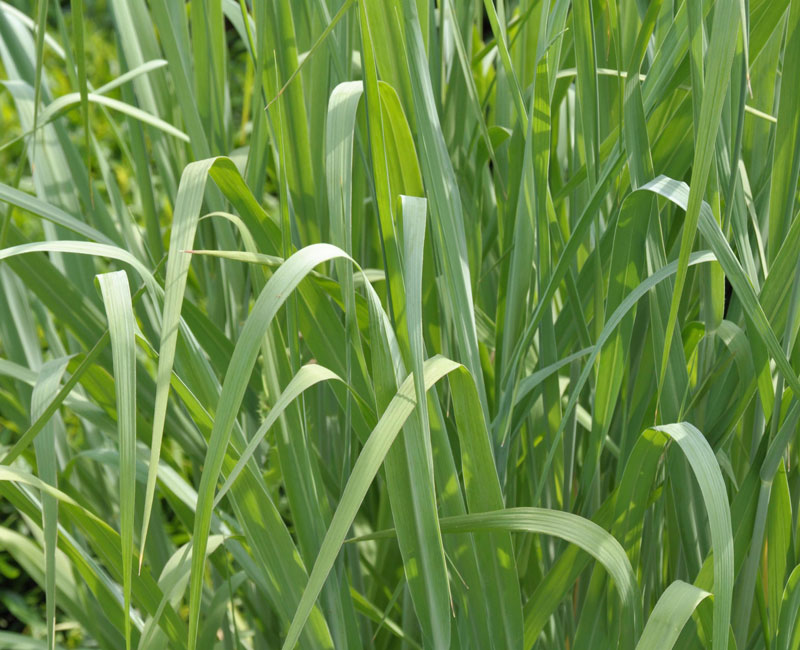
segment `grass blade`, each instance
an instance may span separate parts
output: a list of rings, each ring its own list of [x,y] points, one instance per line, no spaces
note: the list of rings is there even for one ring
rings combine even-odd
[[[131,648],[131,627],[130,616],[132,571],[134,548],[133,534],[135,499],[136,396],[135,324],[127,275],[122,271],[98,275],[98,279],[106,308],[114,365],[117,404],[120,468],[120,509],[121,517],[120,532],[125,618],[125,641],[127,650]]]
[[[48,645],[51,650],[55,647],[56,586],[55,553],[56,549],[58,517],[57,502],[53,497],[47,495],[42,498],[43,524],[45,536],[45,562],[47,622],[47,631]],[[31,419],[35,420],[41,417],[44,406],[55,393],[68,361],[62,358],[46,362],[40,371],[32,396]],[[50,420],[45,423],[40,434],[35,441],[37,464],[40,478],[53,486],[57,486],[56,430],[54,421]]]
[[[681,581],[672,582],[659,599],[649,618],[637,645],[637,649],[671,650],[676,642],[685,623],[702,600],[712,595],[694,586]]]

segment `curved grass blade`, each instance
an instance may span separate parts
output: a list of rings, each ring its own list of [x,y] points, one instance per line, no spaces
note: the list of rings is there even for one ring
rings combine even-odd
[[[9,247],[4,249],[0,249],[0,260],[35,252],[61,252],[100,257],[105,257],[129,264],[138,272],[153,300],[157,302],[163,294],[162,289],[146,266],[126,250],[112,245],[90,242],[67,240],[55,240],[57,241],[36,242]]]
[[[300,250],[291,257],[276,271],[262,291],[253,307],[241,332],[228,367],[219,400],[204,464],[204,469],[198,491],[198,502],[194,528],[189,604],[189,631],[188,648],[195,650],[199,623],[205,555],[205,546],[210,525],[215,486],[222,468],[235,419],[251,374],[263,336],[276,313],[293,289],[315,266],[340,256],[348,257],[339,248],[325,244],[315,244]]]
[[[326,148],[325,157],[328,205],[330,213],[330,231],[332,243],[352,255],[353,226],[352,222],[353,166],[353,145],[356,133],[356,117],[365,84],[357,82],[343,82],[335,87],[329,96],[326,130]],[[348,338],[345,361],[345,383],[351,385],[353,358],[355,354],[364,376],[368,375],[360,337],[358,331],[352,273],[345,260],[339,259],[335,262],[336,274],[341,284],[345,315],[345,328]],[[342,483],[345,475],[350,470],[352,418],[352,396],[348,394],[345,410],[345,438],[343,446]]]
[[[633,305],[651,289],[677,272],[678,262],[672,262],[652,274],[631,291],[607,320],[590,356],[587,361],[565,408],[563,418],[544,463],[541,477],[538,482],[534,498],[537,503],[544,488],[544,483],[549,472],[569,415],[576,406],[581,391],[593,369],[593,364],[606,342]],[[693,254],[688,262],[690,266],[697,264],[710,262],[716,259],[713,254],[706,252]]]
[[[309,364],[301,367],[273,405],[265,419],[254,434],[233,469],[229,472],[224,484],[217,492],[214,498],[213,507],[217,506],[227,493],[267,433],[290,403],[304,391],[322,381],[335,380],[342,381],[340,377],[326,368],[317,364]]]
[[[36,32],[36,24],[33,18],[32,18],[19,9],[4,1],[0,1],[0,9],[17,20],[31,32]],[[57,40],[45,30],[44,38],[45,43],[60,60],[64,60],[66,55],[63,49]]]
[[[64,227],[93,241],[110,245],[117,244],[101,232],[56,206],[5,184],[0,183],[0,200],[4,201],[19,208],[32,213],[46,220]]]
[[[294,647],[312,608],[333,565],[363,499],[394,441],[416,405],[416,392],[413,375],[409,375],[400,387],[362,449],[351,474],[331,523],[283,645],[283,650]],[[499,495],[499,483],[493,469],[494,463],[486,463],[492,457],[486,427],[472,422],[479,412],[474,407],[470,413],[465,409],[459,408],[456,412],[464,414],[463,419],[459,419],[459,435],[466,446],[468,460],[463,460],[465,473],[475,476],[491,469],[496,484],[468,480],[469,487],[467,493],[472,507],[482,509],[484,502],[495,502]],[[451,389],[460,396],[460,407],[466,405],[470,400],[477,406],[475,384],[468,370],[462,365],[438,355],[424,362],[423,371],[426,392],[443,377],[454,372],[457,377],[451,377]],[[465,389],[471,384],[471,392]]]
[[[409,376],[403,383],[383,414],[358,457],[327,532],[319,554],[310,575],[309,580],[285,638],[282,648],[288,650],[294,647],[316,600],[334,563],[358,509],[367,491],[397,435],[416,404],[413,376]],[[438,356],[426,361],[423,369],[426,391],[446,374],[460,367],[457,363]]]
[[[443,533],[448,534],[464,532],[489,533],[494,531],[536,533],[555,536],[571,543],[599,561],[614,580],[626,615],[623,630],[628,647],[632,647],[641,627],[641,616],[638,583],[625,551],[613,536],[596,523],[573,513],[534,507],[516,507],[442,518],[440,522]],[[395,530],[385,530],[349,540],[355,542],[394,537]]]
[[[187,252],[193,245],[207,179],[209,175],[225,195],[235,206],[258,243],[263,246],[265,242],[260,236],[268,226],[275,226],[247,187],[232,160],[223,156],[190,163],[183,171],[176,200],[167,263],[156,388],[149,476],[146,488],[141,541],[142,550],[145,546],[155,490],[155,484],[169,393],[170,379],[174,364],[181,310],[191,258]]]
[[[145,497],[141,537],[141,549],[139,571],[141,571],[155,491],[155,486],[168,399],[170,382],[176,350],[179,319],[191,256],[183,252],[192,247],[208,173],[216,159],[208,159],[189,164],[183,171],[175,204],[175,210],[167,260],[165,291],[160,340],[150,461]]]
[[[800,382],[778,340],[751,284],[715,219],[708,203],[702,203],[699,210],[698,221],[698,229],[714,253],[734,291],[742,302],[742,307],[755,325],[756,333],[763,341],[785,380],[796,394],[800,394]],[[691,192],[686,184],[660,175],[641,189],[656,193],[687,210],[688,202],[691,198]]]
[[[159,117],[130,104],[101,94],[93,93],[88,93],[86,101],[103,106],[124,114],[180,140],[189,143],[190,139],[188,135]],[[80,102],[80,93],[71,93],[55,100],[51,105],[53,113],[57,113],[71,105]]]
[[[460,446],[461,470],[469,513],[498,511],[506,506],[498,474],[489,431],[482,419],[476,383],[465,369],[449,374],[450,388]],[[480,571],[482,595],[487,619],[486,624],[496,648],[521,647],[523,636],[522,601],[517,562],[510,532],[501,530],[491,534],[474,537],[475,552]]]
[[[712,594],[677,579],[670,584],[659,599],[649,618],[637,645],[637,650],[671,650],[678,638],[683,627],[700,602]]]
[[[107,312],[113,358],[116,393],[120,465],[120,484],[119,488],[120,510],[120,532],[125,620],[125,636],[126,650],[131,649],[131,626],[130,615],[132,572],[134,548],[133,535],[135,498],[136,396],[135,324],[127,274],[123,271],[97,275]]]
[[[92,91],[93,95],[104,95],[141,75],[149,73],[167,65],[167,61],[163,59],[156,59],[146,62],[122,74]],[[76,102],[74,93],[70,93],[57,98],[45,107],[37,122],[37,130],[42,128],[63,114],[63,112],[71,108]],[[34,130],[29,130],[0,145],[0,152],[21,139],[33,134]],[[83,96],[78,92],[78,102],[83,102]],[[89,106],[89,98],[87,89],[86,106]],[[87,146],[91,146],[91,137]],[[89,165],[87,161],[87,170]]]
[[[603,565],[614,580],[625,614],[623,621],[623,647],[631,647],[641,628],[641,619],[638,584],[625,552],[615,538],[595,523],[572,513],[546,509],[517,507],[494,512],[476,513],[462,516],[443,518],[441,522],[443,532],[483,532],[497,530],[546,534],[556,536],[580,547]]]
[[[734,551],[730,511],[724,479],[713,451],[704,437],[693,425],[685,422],[658,426],[652,429],[667,435],[678,444],[684,453],[694,473],[698,483],[706,506],[711,532],[714,563],[714,600],[713,607],[714,615],[712,645],[715,650],[725,650],[728,646],[734,579]]]
[[[97,93],[87,93],[87,101],[116,111],[133,118],[156,129],[185,142],[191,142],[187,134],[155,115],[128,103]],[[48,105],[42,116],[46,117],[45,123],[54,119],[71,106],[80,105],[81,99],[80,93],[69,93],[56,99]],[[24,83],[17,81],[2,81],[3,85],[10,87]],[[40,123],[30,129],[30,133],[35,137],[39,128],[44,125]]]

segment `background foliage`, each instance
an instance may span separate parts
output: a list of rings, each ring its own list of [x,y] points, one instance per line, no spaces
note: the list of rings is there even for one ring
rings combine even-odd
[[[269,0],[125,0],[53,2],[0,2],[0,646],[6,648],[635,648],[800,648],[800,543],[797,523],[800,259],[797,183],[800,170],[800,0]]]

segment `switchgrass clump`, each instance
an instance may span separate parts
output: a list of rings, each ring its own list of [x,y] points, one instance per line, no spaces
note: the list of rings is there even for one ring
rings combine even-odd
[[[0,648],[374,649],[379,650],[625,648],[797,649],[800,638],[800,479],[796,440],[800,415],[800,224],[797,187],[800,168],[800,0],[268,0],[110,0],[98,3],[0,2],[0,533]]]

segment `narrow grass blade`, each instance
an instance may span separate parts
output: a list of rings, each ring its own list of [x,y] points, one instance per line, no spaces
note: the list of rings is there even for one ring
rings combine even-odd
[[[86,64],[84,26],[85,17],[83,0],[71,0],[71,7],[73,31],[73,44],[77,66],[81,111],[85,140],[87,172],[91,170],[91,157],[89,111],[88,88],[86,69]]]
[[[781,136],[776,138],[773,156],[769,204],[769,229],[767,243],[768,260],[773,261],[782,244],[791,223],[795,202],[797,184],[800,173],[800,90],[794,83],[781,83],[778,101],[778,120],[775,131]],[[786,44],[783,55],[783,64],[784,78],[788,80],[791,71],[800,68],[800,2],[793,0],[790,5],[786,28]]]
[[[47,632],[48,644],[51,650],[55,647],[56,587],[56,575],[55,558],[57,535],[58,516],[57,501],[47,494],[42,500],[43,518],[43,527],[45,535],[45,570],[46,586]],[[35,420],[41,416],[46,404],[56,392],[67,363],[68,359],[61,358],[50,361],[44,364],[40,372],[32,394],[31,419]],[[56,424],[51,419],[43,427],[41,433],[35,440],[35,444],[38,472],[40,478],[53,486],[57,486],[56,429]]]
[[[774,646],[777,650],[797,650],[800,646],[800,620],[797,615],[800,610],[800,566],[797,566],[792,572],[785,586],[780,613],[779,631]]]
[[[727,0],[719,4],[715,16],[708,56],[709,64],[705,73],[705,85],[697,130],[698,139],[695,144],[691,186],[679,253],[679,263],[667,325],[659,379],[659,389],[663,386],[680,303],[686,279],[688,260],[693,246],[709,173],[719,120],[725,98],[741,15],[736,0]]]
[[[488,422],[488,406],[477,341],[473,295],[467,255],[462,205],[454,171],[442,135],[426,60],[416,3],[405,0],[403,4],[406,34],[406,48],[414,100],[417,107],[417,125],[420,140],[426,144],[420,148],[422,169],[430,206],[434,247],[442,260],[445,281],[452,304],[453,322],[459,353],[475,379],[485,418]]]

